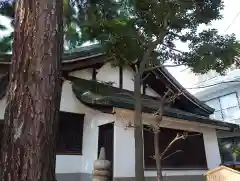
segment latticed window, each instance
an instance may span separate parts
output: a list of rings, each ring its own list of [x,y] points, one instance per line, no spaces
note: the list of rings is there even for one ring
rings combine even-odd
[[[57,154],[74,154],[74,155],[78,154],[82,154],[82,149],[83,131],[84,115],[64,112],[60,112],[59,120],[58,131],[56,139],[57,143],[56,144],[56,148]]]

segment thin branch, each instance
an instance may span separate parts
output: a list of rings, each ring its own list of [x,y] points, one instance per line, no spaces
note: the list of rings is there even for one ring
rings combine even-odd
[[[164,103],[168,103],[169,104],[174,102],[178,97],[184,93],[184,91],[180,91],[177,93],[175,93],[171,96],[167,98],[169,99],[166,99]]]
[[[185,133],[186,134],[181,134],[180,136],[179,132],[176,136],[168,145],[160,155],[160,158],[162,158],[170,148],[175,142],[181,139],[186,139],[187,134]]]
[[[157,104],[159,104],[159,108],[154,114],[155,116],[159,116],[155,118],[159,121],[162,121],[163,105],[164,107],[163,103],[164,105],[166,98],[170,95],[168,94],[172,92],[172,91],[169,87],[166,92],[164,94],[160,99],[160,103]]]
[[[176,150],[176,151],[170,154],[163,158],[161,159],[164,160],[177,153],[182,152],[182,150]]]

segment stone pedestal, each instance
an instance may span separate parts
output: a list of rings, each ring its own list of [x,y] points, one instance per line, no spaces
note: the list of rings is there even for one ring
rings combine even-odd
[[[93,180],[94,181],[109,181],[110,172],[110,168],[111,164],[110,161],[106,160],[105,148],[102,147],[100,151],[99,157],[98,159],[94,161],[93,168],[93,174],[92,172],[93,178],[92,176]]]

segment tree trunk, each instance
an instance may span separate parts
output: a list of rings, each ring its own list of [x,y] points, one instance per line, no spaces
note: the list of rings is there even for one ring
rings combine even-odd
[[[162,169],[161,164],[161,159],[159,151],[159,131],[155,131],[154,134],[154,145],[155,153],[155,157],[157,172],[157,181],[163,181]]]
[[[136,73],[135,75],[134,84],[134,88],[135,106],[135,111],[134,120],[135,126],[134,130],[135,144],[135,175],[136,181],[143,181],[145,180],[144,176],[143,153],[143,134],[142,129],[143,131],[142,114],[142,110],[141,91],[141,77],[139,73]]]
[[[55,137],[57,126],[61,92],[60,68],[63,43],[62,38],[62,0],[18,0],[16,6],[15,20],[14,24],[15,28],[14,36],[12,62],[10,73],[10,83],[8,93],[7,105],[5,112],[5,121],[3,143],[3,147],[1,153],[1,181],[55,181]]]

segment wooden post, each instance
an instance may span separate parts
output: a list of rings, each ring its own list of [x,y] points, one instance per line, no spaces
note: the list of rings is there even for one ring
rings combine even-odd
[[[94,161],[93,168],[93,175],[92,180],[95,181],[109,181],[110,171],[110,165],[111,165],[110,161],[106,160],[105,148],[103,146],[100,151],[99,157],[98,159]]]

